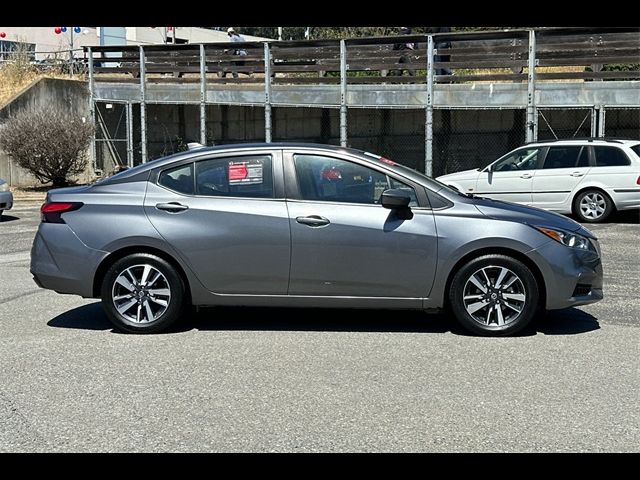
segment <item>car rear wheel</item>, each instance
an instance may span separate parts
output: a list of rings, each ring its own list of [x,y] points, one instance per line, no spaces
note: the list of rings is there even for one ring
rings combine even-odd
[[[538,309],[539,298],[537,282],[529,267],[514,258],[503,255],[486,255],[470,261],[460,268],[452,280],[449,296],[450,303],[455,317],[463,327],[474,333],[485,336],[503,336],[517,333],[527,326],[535,316]]]
[[[117,329],[131,333],[156,333],[167,328],[179,319],[181,314],[185,295],[183,282],[175,268],[165,260],[155,255],[142,253],[129,255],[115,262],[107,272],[102,283],[101,294],[103,306],[109,318]]]
[[[592,189],[594,190],[586,190],[577,195],[574,201],[574,212],[580,221],[591,223],[603,222],[612,212],[614,208],[613,203],[609,197],[603,191]]]

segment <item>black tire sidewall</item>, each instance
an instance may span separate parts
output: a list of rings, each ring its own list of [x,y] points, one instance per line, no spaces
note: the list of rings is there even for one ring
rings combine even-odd
[[[596,189],[590,189],[582,192],[576,196],[574,201],[573,208],[574,214],[581,222],[588,223],[598,223],[603,222],[609,217],[612,212],[614,208],[613,202],[606,193],[600,190]],[[584,217],[581,212],[580,207],[580,203],[585,196],[592,193],[597,193],[602,195],[605,200],[605,211],[602,216],[597,219],[592,219]]]
[[[117,329],[129,333],[156,333],[166,329],[180,318],[182,312],[185,288],[181,278],[177,271],[169,262],[155,255],[143,253],[129,255],[118,260],[108,269],[102,281],[101,294],[102,303],[108,317]],[[171,299],[167,309],[158,320],[148,323],[139,324],[131,321],[122,316],[116,309],[112,300],[112,292],[113,284],[121,272],[127,268],[142,263],[146,263],[157,269],[165,276],[171,290]]]
[[[458,322],[466,329],[474,333],[484,336],[504,336],[514,334],[525,328],[535,317],[539,307],[539,287],[533,273],[530,268],[517,259],[504,255],[493,254],[495,255],[486,255],[469,261],[458,270],[452,279],[449,297],[451,309]],[[512,270],[522,280],[527,296],[525,307],[518,318],[514,321],[504,326],[484,326],[472,318],[465,309],[463,299],[465,283],[474,272],[489,265],[502,266]]]

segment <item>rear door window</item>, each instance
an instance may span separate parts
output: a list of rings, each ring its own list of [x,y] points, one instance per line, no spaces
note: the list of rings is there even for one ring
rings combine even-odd
[[[196,194],[204,196],[220,196],[254,198],[273,198],[274,194],[272,167],[272,159],[270,155],[251,155],[247,156],[225,157],[200,161],[195,163],[196,189]]]
[[[550,147],[544,161],[543,169],[571,168],[578,166],[578,161],[583,148],[580,146],[557,146],[555,147]],[[582,164],[586,161],[586,164],[580,166],[587,166],[589,160],[582,160]],[[586,159],[586,152],[585,154],[585,159]]]

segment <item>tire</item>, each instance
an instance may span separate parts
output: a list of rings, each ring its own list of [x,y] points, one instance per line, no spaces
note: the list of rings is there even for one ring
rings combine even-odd
[[[152,254],[139,253],[129,255],[115,262],[107,271],[102,282],[101,293],[102,303],[108,317],[118,330],[130,333],[155,333],[165,330],[179,319],[182,313],[185,296],[185,286],[180,276],[174,267],[165,260]]]
[[[0,210],[0,221],[2,221],[3,210]]]
[[[580,221],[588,223],[596,223],[605,221],[613,211],[614,207],[613,203],[607,194],[600,190],[594,189],[590,189],[582,192],[575,197],[573,204],[573,211]]]
[[[468,331],[484,336],[505,336],[517,333],[527,326],[537,314],[539,301],[538,285],[532,271],[520,261],[505,255],[492,254],[479,257],[468,262],[457,271],[452,280],[449,295],[450,306],[458,322]]]

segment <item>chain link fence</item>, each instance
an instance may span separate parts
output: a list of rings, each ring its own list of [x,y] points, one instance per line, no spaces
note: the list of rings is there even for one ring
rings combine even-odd
[[[605,108],[605,137],[627,138],[636,140],[640,140],[640,108]]]
[[[199,105],[179,104],[147,104],[146,112],[147,134],[147,158],[151,160],[186,150],[188,142],[198,142],[200,138],[199,111]]]
[[[485,166],[511,150],[524,144],[526,135],[526,111],[522,109],[459,109],[455,110],[447,109],[435,109],[434,113],[433,170],[433,177],[456,172]]]
[[[118,170],[118,168],[127,166],[127,136],[126,113],[126,104],[120,103],[95,102],[96,125],[95,141],[96,161],[96,168],[101,171],[109,173]]]
[[[324,108],[273,107],[272,112],[272,142],[301,142],[340,145],[340,109]]]
[[[592,130],[592,116],[595,111],[591,108],[538,108],[538,140],[568,139],[575,138],[584,138],[594,136]]]
[[[402,164],[420,171],[424,171],[425,159],[425,109],[393,109],[349,108],[348,113],[347,130],[347,143],[349,147],[371,152],[387,157]]]
[[[208,145],[227,144],[250,142],[265,142],[265,107],[218,105],[206,105],[206,133]],[[200,118],[196,116],[198,123]],[[199,139],[199,135],[195,138]]]
[[[433,176],[482,167],[526,142],[526,111],[522,109],[435,109],[433,119]],[[422,172],[425,168],[425,109],[394,109],[350,108],[348,112],[347,144],[351,147],[379,154]],[[149,160],[187,149],[187,143],[200,141],[199,105],[183,105],[149,104],[146,111],[148,156]],[[302,107],[272,107],[272,140],[340,145],[340,113],[338,108]],[[207,105],[207,145],[265,141],[264,107]],[[96,102],[96,168],[109,172],[127,164],[126,104]],[[539,140],[585,137],[591,136],[593,108],[566,109],[544,108],[538,110],[538,136]],[[605,108],[605,136],[640,139],[640,108],[619,108]],[[134,166],[141,162],[140,104],[134,104],[132,110],[132,153]]]

